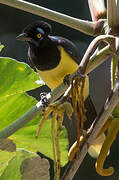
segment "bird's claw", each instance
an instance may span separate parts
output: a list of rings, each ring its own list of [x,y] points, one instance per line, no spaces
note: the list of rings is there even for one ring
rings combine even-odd
[[[40,92],[40,96],[42,103],[42,104],[44,108],[44,109],[49,106],[49,102],[46,96],[48,94],[44,92],[42,92],[41,94]]]

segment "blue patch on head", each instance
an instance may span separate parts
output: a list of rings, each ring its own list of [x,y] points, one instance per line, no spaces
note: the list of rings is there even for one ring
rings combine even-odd
[[[38,27],[37,30],[37,31],[43,35],[46,33],[43,31],[44,30]]]

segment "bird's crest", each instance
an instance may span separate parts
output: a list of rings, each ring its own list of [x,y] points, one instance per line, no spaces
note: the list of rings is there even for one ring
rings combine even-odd
[[[32,23],[28,25],[27,25],[23,31],[23,32],[27,33],[37,30],[38,32],[39,30],[41,34],[42,31],[42,34],[46,34],[47,35],[51,33],[51,29],[52,29],[50,24],[47,23],[43,21],[37,21]]]

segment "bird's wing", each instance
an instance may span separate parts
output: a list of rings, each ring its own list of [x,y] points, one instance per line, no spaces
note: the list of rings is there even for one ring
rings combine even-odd
[[[76,64],[79,64],[81,60],[81,55],[78,48],[77,47],[74,43],[67,39],[59,36],[49,36],[49,37],[53,42],[57,44],[57,46],[62,46],[67,53],[78,63]]]

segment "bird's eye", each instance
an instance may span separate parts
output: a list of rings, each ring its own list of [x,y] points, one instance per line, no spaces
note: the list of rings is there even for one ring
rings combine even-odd
[[[40,34],[39,32],[37,35],[37,39],[38,37],[40,39],[42,36],[41,32]]]

